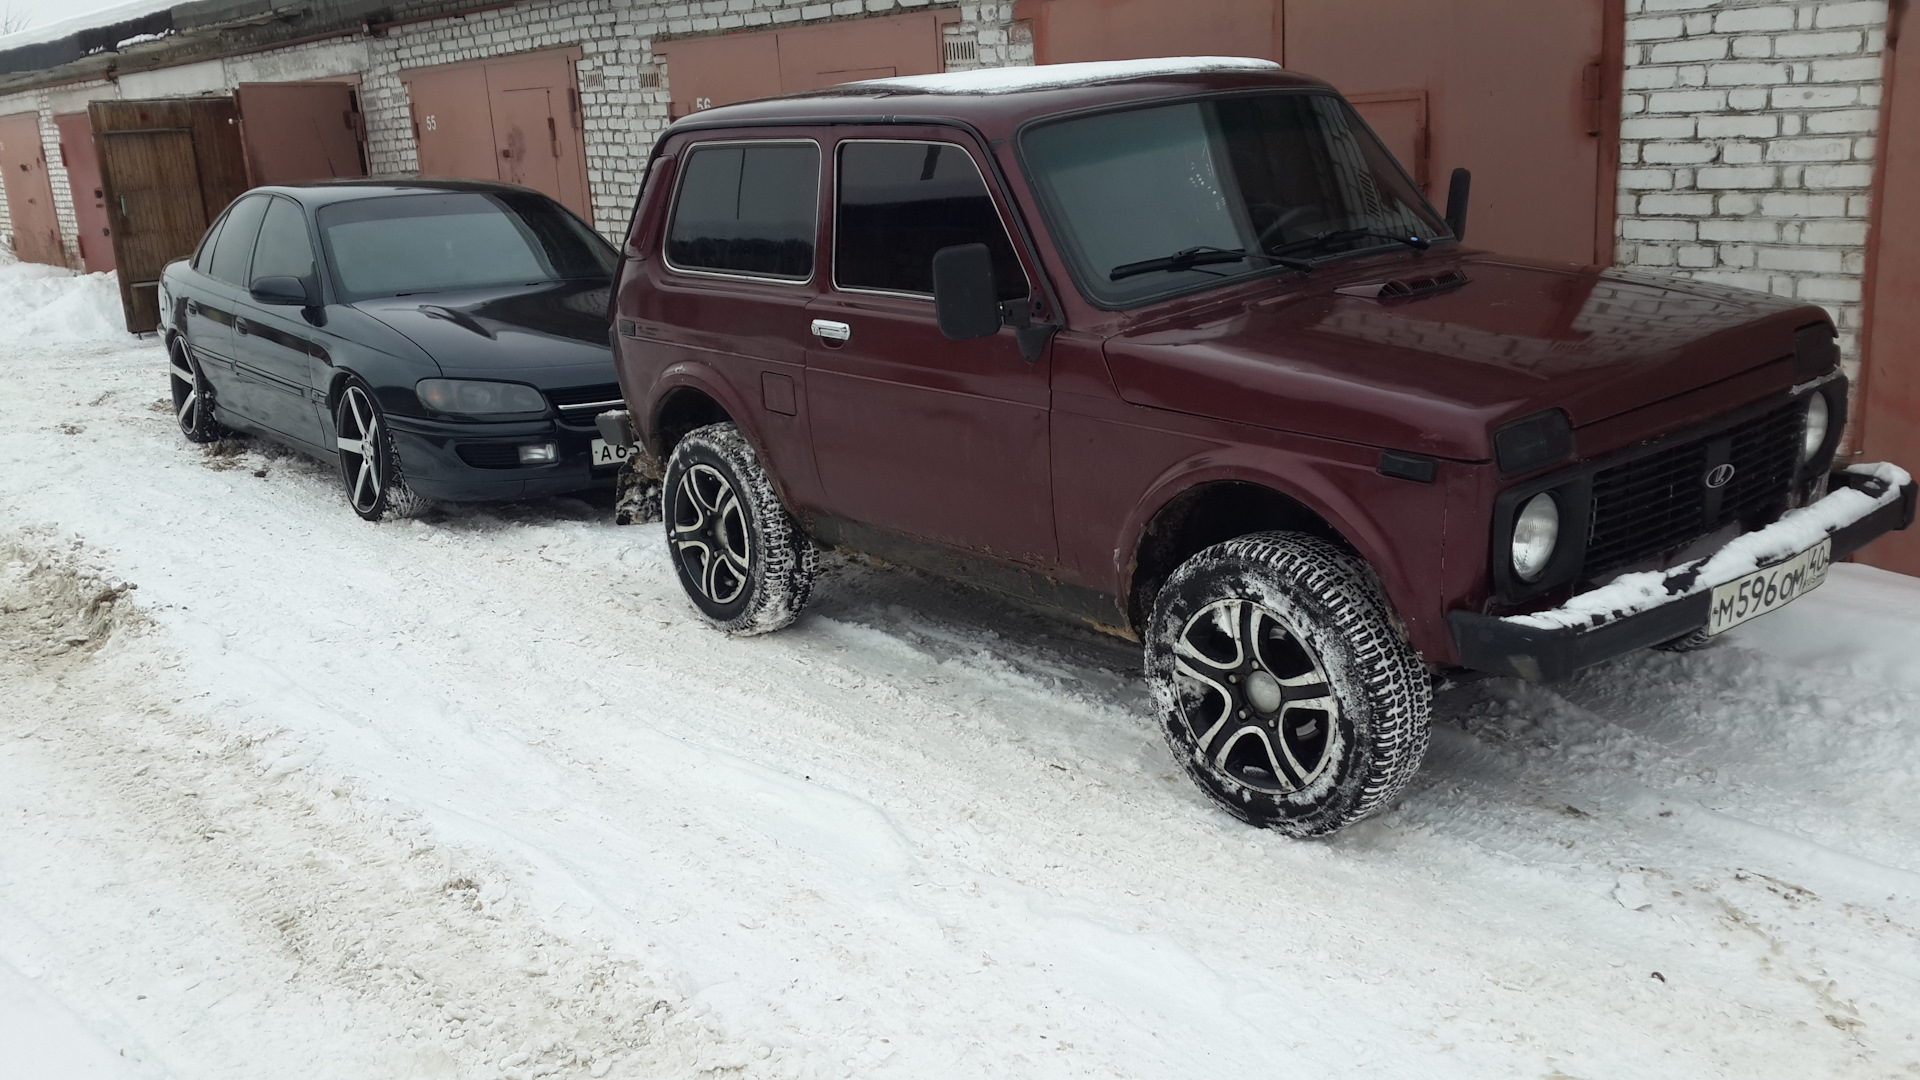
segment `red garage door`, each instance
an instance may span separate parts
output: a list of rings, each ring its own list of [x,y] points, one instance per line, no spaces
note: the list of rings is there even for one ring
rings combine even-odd
[[[399,76],[408,89],[421,176],[503,180],[541,191],[591,221],[579,98],[574,72],[578,49],[565,49],[404,71]]]
[[[256,184],[281,184],[366,176],[368,172],[357,87],[347,82],[242,83],[235,89],[251,181]]]
[[[1452,168],[1465,165],[1475,174],[1469,226],[1474,244],[1517,255],[1584,263],[1611,262],[1620,42],[1624,29],[1624,0],[1020,0],[1015,18],[1031,20],[1038,63],[1186,55],[1237,55],[1280,60],[1289,68],[1326,79],[1346,94],[1409,171],[1440,202]]]
[[[60,240],[60,234],[37,113],[29,112],[0,117],[0,187],[4,187],[15,254],[21,261],[60,265],[66,262]]]
[[[77,220],[79,249],[85,270],[90,273],[110,271],[116,268],[111,236],[111,223],[88,113],[59,114],[54,117],[60,140],[60,155],[65,168]]]
[[[670,113],[676,117],[719,105],[867,79],[936,73],[942,70],[941,23],[958,16],[951,10],[855,20],[809,27],[660,42],[653,49],[665,58],[671,97]]]
[[[1859,416],[1860,430],[1855,438],[1866,461],[1888,460],[1920,473],[1920,11],[1896,8],[1885,92],[1883,175],[1874,194],[1877,214]],[[1920,576],[1920,527],[1882,538],[1864,550],[1861,560],[1885,568]]]

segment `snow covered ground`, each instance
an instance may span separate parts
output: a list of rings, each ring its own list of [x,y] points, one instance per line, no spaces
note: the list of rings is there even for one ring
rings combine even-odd
[[[368,525],[351,515],[328,468],[257,445],[188,446],[169,416],[161,349],[119,333],[112,281],[0,266],[0,1077],[10,1077],[1472,1077],[1881,1077],[1920,1070],[1920,581],[1843,565],[1819,591],[1699,655],[1637,655],[1551,689],[1498,681],[1444,693],[1427,768],[1391,813],[1323,842],[1291,842],[1216,814],[1167,757],[1129,648],[938,582],[838,561],[792,631],[736,642],[707,630],[678,591],[655,528],[610,526],[606,507],[569,499],[442,511],[421,522]]]

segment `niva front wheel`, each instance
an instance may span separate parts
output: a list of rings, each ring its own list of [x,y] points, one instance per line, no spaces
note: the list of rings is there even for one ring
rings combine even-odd
[[[1297,836],[1323,835],[1358,821],[1388,805],[1418,769],[1428,742],[1432,692],[1423,666],[1393,625],[1385,600],[1361,560],[1331,543],[1299,533],[1262,533],[1231,540],[1203,550],[1178,567],[1158,594],[1146,638],[1146,667],[1170,749],[1196,783],[1225,810],[1246,821]]]

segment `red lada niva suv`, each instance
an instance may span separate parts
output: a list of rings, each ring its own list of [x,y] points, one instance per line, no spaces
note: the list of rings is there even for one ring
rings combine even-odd
[[[602,414],[601,432],[660,480],[666,539],[686,592],[712,622],[734,633],[767,632],[792,622],[808,599],[820,546],[850,549],[993,589],[1141,642],[1168,743],[1196,782],[1233,815],[1301,836],[1330,832],[1383,807],[1417,769],[1427,743],[1433,677],[1456,668],[1549,680],[1640,647],[1691,648],[1820,584],[1830,561],[1913,519],[1916,487],[1895,465],[1832,466],[1848,405],[1831,320],[1821,308],[1732,288],[1500,256],[1463,245],[1465,174],[1457,174],[1446,217],[1436,212],[1346,102],[1324,83],[1254,60],[1160,60],[893,78],[699,112],[674,124],[654,149],[616,277],[613,340],[627,412]]]

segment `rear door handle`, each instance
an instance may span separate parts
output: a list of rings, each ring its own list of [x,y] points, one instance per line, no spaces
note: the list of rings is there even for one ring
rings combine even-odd
[[[196,300],[188,299],[185,304],[186,314],[193,315],[198,315],[202,309]]]
[[[250,334],[249,324],[246,320],[240,319],[236,319],[234,325],[237,334],[244,336]]]
[[[814,335],[825,340],[830,340],[844,342],[850,339],[851,329],[848,323],[822,319],[814,319],[811,324],[811,330]]]

